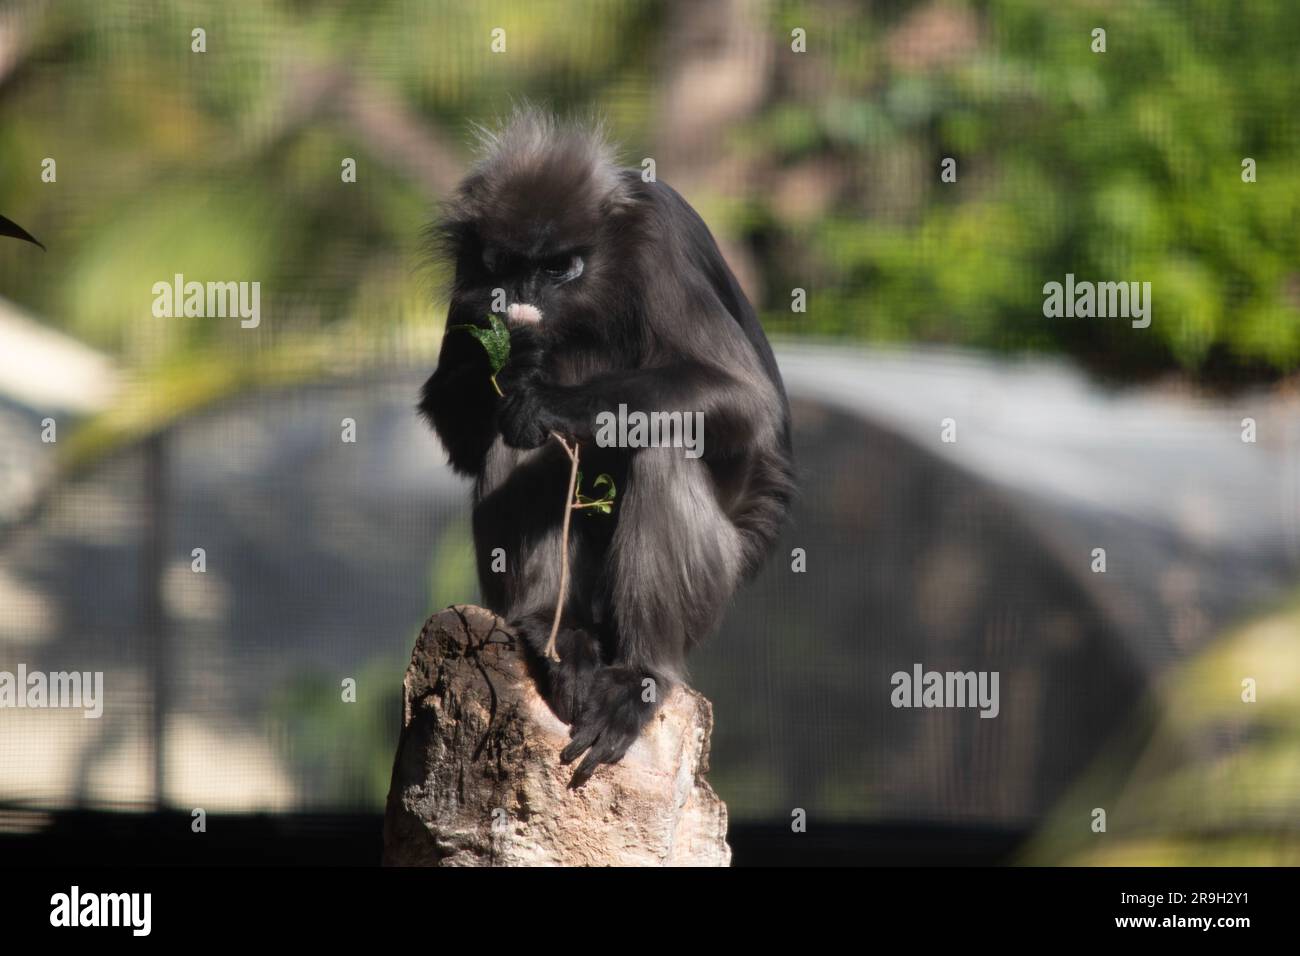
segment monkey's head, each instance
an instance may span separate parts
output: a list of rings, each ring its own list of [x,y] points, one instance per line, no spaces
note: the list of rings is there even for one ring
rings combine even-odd
[[[446,209],[441,228],[446,253],[456,266],[452,310],[481,315],[506,308],[511,319],[552,325],[588,321],[618,298],[612,237],[620,232],[623,213],[631,206],[630,185],[615,163],[599,128],[570,124],[531,110],[519,110],[500,131],[481,131],[483,156],[467,176]]]

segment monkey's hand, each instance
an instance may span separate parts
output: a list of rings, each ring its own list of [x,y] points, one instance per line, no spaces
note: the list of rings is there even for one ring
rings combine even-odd
[[[571,730],[571,741],[561,753],[561,763],[569,764],[586,751],[586,755],[576,768],[570,782],[570,788],[582,787],[600,765],[617,763],[638,737],[657,707],[658,695],[667,689],[641,670],[615,665],[598,668],[593,677],[586,701]]]
[[[536,326],[512,322],[508,326],[510,341],[510,353],[506,363],[496,376],[498,385],[507,397],[517,386],[538,378],[541,374],[546,352],[544,338]]]
[[[515,383],[514,387],[499,402],[497,416],[498,427],[506,444],[517,449],[534,449],[546,443],[551,431],[560,427],[560,420],[548,413],[542,403],[541,396],[542,386],[535,380],[526,379]]]
[[[537,448],[546,441],[550,431],[558,424],[552,415],[547,414],[541,403],[545,349],[543,337],[534,325],[510,323],[511,357],[496,377],[504,396],[498,403],[497,421],[498,427],[507,445],[521,449]]]

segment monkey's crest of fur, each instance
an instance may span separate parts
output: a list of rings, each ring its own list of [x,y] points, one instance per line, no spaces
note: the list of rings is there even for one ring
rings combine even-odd
[[[482,237],[526,252],[538,248],[556,233],[574,230],[631,205],[632,198],[620,170],[602,122],[565,120],[532,108],[518,108],[498,128],[475,127],[479,158],[461,185],[448,213],[449,224],[488,223],[510,226],[506,232]]]

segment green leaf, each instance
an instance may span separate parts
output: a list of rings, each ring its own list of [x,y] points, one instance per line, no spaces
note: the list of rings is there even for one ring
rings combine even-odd
[[[500,372],[508,361],[510,353],[510,339],[509,332],[504,322],[496,314],[488,314],[489,327],[467,326],[466,330],[480,342],[488,356],[493,376]]]
[[[577,482],[575,486],[574,505],[580,505],[589,513],[598,512],[605,515],[612,514],[613,503],[616,493],[614,482],[610,475],[603,473],[597,477],[593,483],[593,491],[602,487],[606,489],[599,499],[581,493],[582,475],[580,471],[577,476]]]
[[[604,485],[608,485],[608,491],[602,496],[602,500],[607,500],[612,501],[616,496],[616,490],[615,485],[610,475],[603,473],[597,477],[593,483],[593,491]]]
[[[489,324],[488,328],[470,324],[462,324],[449,327],[449,331],[454,330],[463,330],[469,332],[483,347],[488,357],[491,368],[489,379],[494,389],[500,397],[503,393],[496,380],[496,376],[507,363],[510,355],[510,341],[508,328],[496,314],[490,314],[486,317]]]

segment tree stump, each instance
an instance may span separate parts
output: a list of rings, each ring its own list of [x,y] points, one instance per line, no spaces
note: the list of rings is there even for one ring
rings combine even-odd
[[[688,688],[674,688],[640,738],[617,765],[600,767],[585,787],[568,789],[572,768],[560,765],[559,754],[568,741],[568,729],[537,694],[521,645],[496,615],[475,606],[458,605],[431,616],[418,637],[405,678],[403,720],[384,821],[384,865],[487,866],[553,865],[604,866],[727,866],[730,861],[726,808],[705,779],[713,713],[708,700]]]

